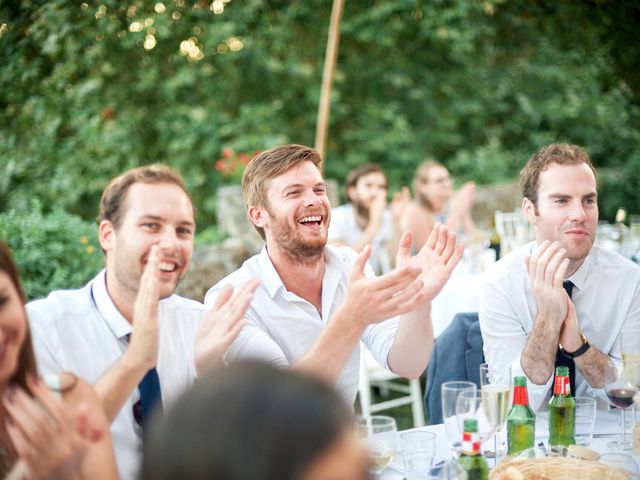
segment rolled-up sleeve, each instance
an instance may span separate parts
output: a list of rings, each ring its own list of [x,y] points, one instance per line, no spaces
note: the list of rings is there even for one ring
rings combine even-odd
[[[509,291],[503,287],[502,282],[495,282],[485,281],[481,290],[479,314],[480,325],[483,339],[485,359],[490,366],[492,373],[495,377],[493,381],[510,384],[511,377],[518,375],[526,376],[521,365],[521,355],[527,343],[527,333],[514,308],[513,300],[509,295]],[[551,387],[553,376],[543,385],[536,385],[529,379],[528,386],[529,400],[532,410],[537,411],[544,404]],[[509,374],[509,365],[512,369]]]

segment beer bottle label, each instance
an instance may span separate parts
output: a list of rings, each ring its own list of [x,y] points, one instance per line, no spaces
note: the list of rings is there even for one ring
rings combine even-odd
[[[480,450],[480,446],[479,435],[477,432],[464,432],[463,435],[462,448],[462,452],[468,455],[472,455],[479,454]]]
[[[570,384],[568,376],[556,376],[554,386],[554,392],[553,390],[554,395],[570,395]]]
[[[514,386],[514,397],[513,404],[528,406],[529,405],[528,401],[528,397],[527,388],[523,386]]]

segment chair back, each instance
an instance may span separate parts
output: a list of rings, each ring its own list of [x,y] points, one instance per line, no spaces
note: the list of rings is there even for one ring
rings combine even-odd
[[[496,211],[494,215],[496,233],[500,236],[501,249],[501,255],[503,256],[528,242],[533,240],[535,237],[532,226],[520,210],[510,212],[506,212]]]
[[[484,363],[483,344],[477,311],[467,313],[457,313],[448,327],[436,340],[427,371],[425,390],[425,410],[427,414],[427,423],[431,425],[443,423],[441,396],[441,386],[444,382],[453,381],[471,381],[480,389],[480,382],[479,365]]]

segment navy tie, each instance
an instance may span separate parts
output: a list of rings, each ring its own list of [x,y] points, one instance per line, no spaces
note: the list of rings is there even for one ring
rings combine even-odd
[[[571,396],[575,396],[575,363],[573,359],[566,356],[561,352],[560,348],[558,348],[556,356],[555,367],[562,366],[567,367],[569,371],[570,381],[570,388]],[[569,297],[571,300],[574,284],[568,280],[563,282],[563,286]],[[554,386],[555,384],[555,370],[554,372]]]
[[[158,408],[162,411],[162,401],[159,377],[156,368],[154,367],[147,372],[141,381],[138,386],[140,395],[139,415],[140,417],[139,422],[144,432],[152,415],[154,410]],[[134,417],[136,413],[135,411],[136,407],[134,404]]]

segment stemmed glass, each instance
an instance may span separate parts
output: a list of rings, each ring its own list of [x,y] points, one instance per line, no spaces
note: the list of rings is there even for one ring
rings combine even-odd
[[[634,401],[634,397],[638,392],[638,388],[629,378],[624,366],[615,364],[614,362],[610,361],[607,366],[605,372],[605,390],[611,404],[621,410],[621,428],[619,440],[610,441],[607,445],[610,448],[620,450],[628,450],[632,448],[632,444],[627,437],[626,432],[625,414],[628,407],[632,405]]]
[[[458,429],[456,420],[457,412],[457,401],[458,397],[462,392],[469,391],[476,392],[476,386],[473,382],[459,381],[444,382],[441,387],[441,398],[443,414],[443,421],[447,437],[454,456],[458,454],[461,444],[461,431]]]
[[[464,420],[469,419],[476,419],[478,423],[478,431],[481,443],[482,444],[488,440],[493,435],[495,431],[488,419],[483,406],[483,395],[481,391],[474,390],[460,393],[458,396],[456,408],[456,417],[459,431],[461,437],[464,431]]]
[[[490,368],[488,364],[485,363],[480,365],[480,377],[483,409],[491,427],[495,431],[494,440],[495,466],[499,463],[500,457],[500,447],[498,443],[498,436],[505,424],[509,409],[510,403],[511,384],[512,380],[511,375],[511,367],[507,366],[500,376],[496,375]]]
[[[356,424],[359,436],[364,442],[367,450],[368,458],[368,468],[369,472],[377,475],[387,468],[392,461],[395,455],[397,446],[397,426],[395,421],[392,417],[384,416],[371,416],[357,418]]]

